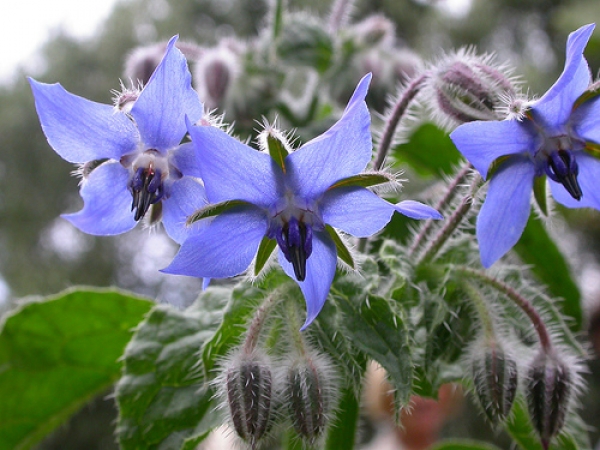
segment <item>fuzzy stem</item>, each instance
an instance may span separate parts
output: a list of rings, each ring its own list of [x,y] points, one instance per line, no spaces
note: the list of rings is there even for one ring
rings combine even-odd
[[[475,306],[484,329],[486,339],[491,342],[496,340],[493,320],[486,303],[482,296],[481,292],[471,283],[467,281],[463,281],[462,287]]]
[[[399,123],[408,109],[411,102],[419,92],[430,75],[427,72],[412,80],[405,89],[393,107],[391,112],[388,117],[380,140],[374,165],[374,170],[378,171],[382,167]]]
[[[470,173],[473,166],[468,162],[458,173],[448,186],[445,194],[435,207],[437,211],[442,212],[452,201],[456,195],[458,186],[464,182],[466,177]],[[427,238],[431,231],[434,221],[433,219],[428,219],[423,225],[410,248],[409,253],[411,256],[418,250],[425,238]]]
[[[274,42],[279,36],[282,28],[283,22],[283,13],[285,6],[285,0],[273,0],[274,6],[273,4],[272,31],[272,37]]]
[[[263,326],[266,318],[267,318],[272,308],[282,296],[278,295],[278,291],[275,291],[265,298],[263,302],[256,311],[251,323],[248,327],[247,333],[243,345],[243,350],[245,354],[251,354],[255,349]]]
[[[465,267],[457,267],[456,271],[474,277],[499,291],[516,304],[528,317],[532,323],[539,337],[540,343],[544,352],[548,354],[553,351],[553,347],[550,335],[544,322],[539,314],[532,304],[527,299],[521,295],[513,288],[504,282],[493,277],[481,271]]]
[[[300,330],[299,322],[298,317],[298,312],[295,304],[289,299],[286,303],[286,310],[289,320],[287,321],[294,345],[299,354],[306,357],[306,344],[303,336]]]
[[[329,30],[332,34],[337,33],[338,30],[346,24],[350,9],[354,5],[354,0],[336,0],[332,6],[329,18]]]
[[[440,229],[438,233],[430,243],[423,253],[417,260],[416,266],[424,262],[428,261],[436,255],[444,244],[467,215],[473,204],[473,198],[480,186],[481,180],[480,175],[475,175],[470,188],[466,196],[462,199],[461,203],[449,219],[445,221],[444,226]]]

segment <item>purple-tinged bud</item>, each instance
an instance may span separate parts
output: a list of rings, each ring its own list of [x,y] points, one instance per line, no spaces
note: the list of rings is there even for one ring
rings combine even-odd
[[[115,108],[117,111],[129,114],[139,96],[140,92],[138,89],[131,89],[123,88],[121,92],[116,92],[113,99]]]
[[[259,440],[268,432],[272,424],[273,390],[273,378],[271,362],[268,356],[253,352],[249,354],[243,354],[233,358],[225,370],[224,376],[227,394],[226,398],[233,427],[240,438],[254,448]]]
[[[374,14],[357,23],[350,28],[350,33],[354,41],[359,48],[369,47],[377,45],[393,46],[395,39],[395,26],[393,22],[385,16],[381,14]]]
[[[321,436],[326,426],[333,399],[335,388],[335,380],[332,376],[329,363],[321,355],[313,358],[306,357],[296,361],[289,367],[285,382],[285,395],[288,405],[288,411],[295,430],[302,437],[312,442]]]
[[[482,355],[477,355],[473,361],[473,375],[475,391],[485,414],[492,424],[496,424],[505,420],[511,409],[516,395],[518,382],[518,373],[516,361],[501,348],[496,342],[492,342],[484,351]]]
[[[548,353],[541,351],[534,359],[529,369],[526,392],[529,411],[533,425],[540,437],[544,449],[548,449],[551,439],[559,433],[564,424],[566,415],[569,405],[573,382],[573,376],[568,365],[554,353]]]
[[[201,97],[204,101],[208,109],[222,107],[226,97],[232,86],[241,71],[240,62],[240,55],[235,46],[223,43],[217,47],[205,50],[202,56],[198,61],[194,70],[194,78]]]
[[[445,58],[430,69],[431,75],[428,88],[429,94],[426,102],[433,115],[443,126],[456,125],[476,120],[500,120],[506,117],[506,102],[510,99],[516,97],[515,81],[507,74],[505,69],[494,67],[491,56],[478,56],[467,50],[461,50],[456,53]]]

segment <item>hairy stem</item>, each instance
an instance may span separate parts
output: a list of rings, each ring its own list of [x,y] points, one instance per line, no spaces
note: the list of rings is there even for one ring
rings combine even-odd
[[[495,336],[494,323],[491,315],[488,309],[488,307],[480,291],[471,283],[465,280],[461,285],[468,296],[475,306],[483,327],[486,338],[489,341],[495,341]]]
[[[457,267],[456,271],[469,276],[473,277],[494,288],[503,294],[517,305],[528,317],[532,323],[539,337],[540,343],[544,351],[549,354],[552,351],[553,347],[550,335],[544,322],[539,314],[532,304],[526,298],[521,295],[513,288],[504,282],[493,277],[482,271],[465,267]]]
[[[473,198],[480,186],[482,180],[480,175],[475,175],[470,188],[467,194],[462,200],[460,204],[450,217],[444,223],[442,227],[419,258],[417,258],[417,265],[430,260],[434,257],[467,215],[473,204]]]
[[[398,99],[394,105],[388,117],[380,140],[374,165],[375,171],[380,170],[384,162],[390,147],[398,125],[408,109],[411,102],[419,92],[429,76],[429,73],[424,73],[410,82]]]
[[[256,311],[251,323],[249,324],[243,346],[244,353],[251,354],[255,349],[265,321],[274,305],[280,300],[281,294],[276,290],[266,297],[263,302]]]
[[[329,31],[332,33],[336,33],[339,29],[345,25],[348,19],[350,11],[354,4],[354,0],[336,0],[333,4],[331,10],[329,18]]]
[[[445,194],[436,205],[435,209],[441,213],[455,198],[459,187],[464,182],[471,171],[472,167],[471,163],[467,163],[457,174],[456,176],[447,187]],[[409,250],[410,255],[414,254],[419,249],[425,238],[427,238],[431,232],[434,221],[433,219],[427,219],[424,223],[414,240]]]

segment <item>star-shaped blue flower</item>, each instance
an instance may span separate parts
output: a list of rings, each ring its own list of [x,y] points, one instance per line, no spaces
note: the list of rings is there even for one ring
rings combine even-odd
[[[191,213],[189,205],[194,204],[196,208],[204,200],[204,187],[191,177],[200,177],[199,164],[191,143],[181,145],[186,129],[185,116],[198,121],[203,113],[203,106],[191,85],[191,78],[185,58],[175,46],[177,36],[170,40],[164,57],[128,113],[120,111],[110,105],[99,104],[69,93],[59,84],[46,84],[30,79],[36,107],[43,130],[52,148],[64,159],[73,163],[83,164],[95,161],[102,163],[82,180],[80,193],[85,205],[80,212],[62,215],[79,229],[92,235],[116,235],[132,229],[153,204],[162,203],[162,219],[168,233],[176,242],[182,242],[186,236],[185,217]]]
[[[539,100],[532,102],[521,117],[498,121],[477,121],[460,125],[450,136],[459,150],[485,178],[493,163],[498,165],[491,177],[487,196],[479,214],[476,227],[482,265],[489,267],[507,252],[519,239],[526,225],[530,212],[530,200],[533,187],[547,175],[553,197],[560,203],[570,208],[587,207],[600,209],[600,191],[598,183],[600,179],[600,161],[588,152],[597,152],[600,141],[600,103],[597,97],[587,101],[582,96],[590,86],[591,78],[589,67],[583,55],[583,51],[594,29],[594,24],[584,26],[569,35],[567,46],[565,69],[556,82]]]
[[[291,153],[279,154],[281,158],[252,149],[215,127],[189,125],[189,131],[202,162],[201,171],[209,203],[233,206],[212,219],[207,227],[189,236],[172,263],[165,271],[169,273],[208,278],[222,278],[238,275],[248,268],[261,245],[272,248],[279,246],[278,260],[286,273],[297,281],[306,299],[307,317],[303,329],[313,321],[323,307],[335,273],[338,254],[334,227],[357,237],[371,236],[386,226],[395,210],[415,219],[442,218],[436,210],[417,202],[407,200],[394,206],[359,184],[357,177],[366,167],[372,156],[369,112],[364,101],[371,76],[367,75],[359,83],[340,120],[326,132]]]

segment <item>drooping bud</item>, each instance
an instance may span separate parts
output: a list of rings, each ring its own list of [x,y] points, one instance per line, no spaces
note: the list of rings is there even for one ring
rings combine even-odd
[[[534,359],[529,369],[526,392],[529,411],[533,424],[540,437],[544,449],[548,449],[551,439],[559,433],[564,424],[572,390],[573,376],[568,365],[560,359],[558,355],[541,351]]]
[[[208,109],[212,109],[223,106],[224,101],[233,84],[241,71],[238,52],[236,46],[223,43],[214,48],[205,50],[195,67],[194,72],[194,78],[200,95]]]
[[[127,114],[129,114],[139,96],[140,92],[138,89],[128,89],[123,87],[122,92],[115,92],[113,100],[115,109],[120,112]]]
[[[224,371],[224,378],[226,390],[226,399],[233,427],[240,438],[255,448],[258,442],[269,430],[273,422],[272,414],[274,390],[274,385],[272,366],[270,359],[267,355],[254,351],[249,354],[243,353],[232,358]]]
[[[295,430],[302,437],[312,442],[320,437],[326,426],[328,414],[331,408],[333,401],[332,397],[335,390],[335,381],[331,374],[330,365],[322,355],[312,357],[306,357],[294,362],[288,369],[284,388],[288,406],[288,411]]]
[[[484,350],[482,354],[476,355],[473,360],[473,376],[475,392],[486,415],[492,424],[496,424],[505,420],[511,409],[516,395],[518,382],[518,374],[517,365],[514,359],[504,351],[502,347],[495,342],[491,342]]]
[[[506,74],[507,70],[494,67],[492,59],[489,55],[478,56],[465,49],[447,57],[432,67],[429,89],[429,97],[426,102],[432,113],[433,117],[439,121],[442,126],[455,125],[476,120],[502,120],[506,114],[506,100],[516,97],[515,82]]]
[[[381,14],[376,14],[366,18],[352,26],[349,31],[356,45],[360,48],[369,47],[377,45],[392,46],[395,40],[395,24],[388,18]]]

